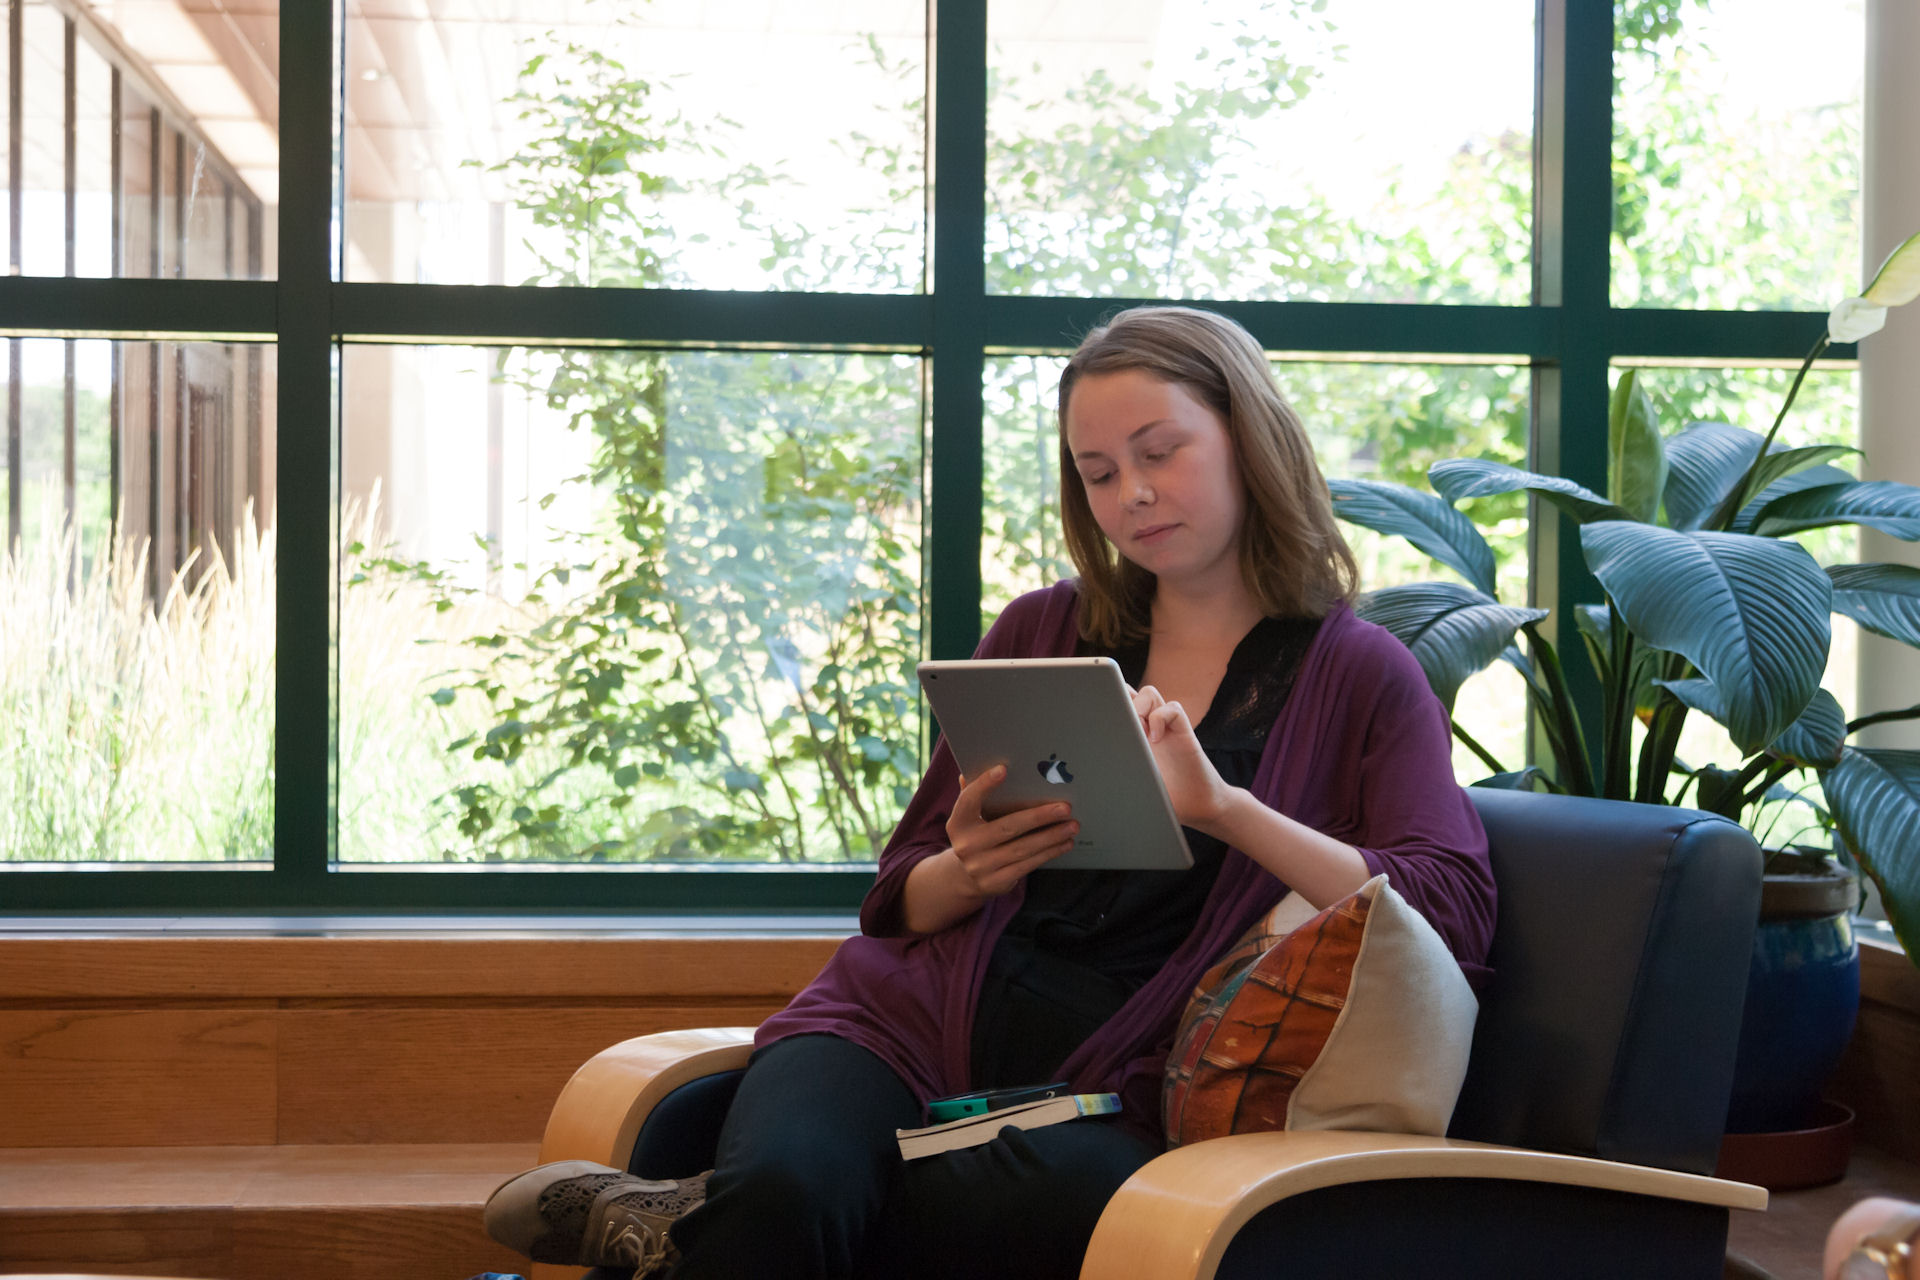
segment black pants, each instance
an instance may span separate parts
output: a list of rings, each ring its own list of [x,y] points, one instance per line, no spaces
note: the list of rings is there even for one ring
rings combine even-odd
[[[781,1040],[754,1055],[723,1126],[708,1201],[671,1229],[681,1255],[673,1280],[828,1280],[1073,1278],[1102,1208],[1128,1176],[1159,1152],[1157,1147],[1108,1119],[1088,1118],[1030,1131],[1012,1129],[987,1144],[907,1163],[899,1157],[894,1130],[921,1124],[920,1106],[907,1086],[875,1054],[834,1036],[810,1035]]]

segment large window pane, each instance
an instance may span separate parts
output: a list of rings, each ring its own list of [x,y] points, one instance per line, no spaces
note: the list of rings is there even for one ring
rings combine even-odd
[[[8,455],[21,461],[6,474],[10,552],[0,555],[0,747],[0,862],[260,861],[271,857],[275,603],[271,504],[273,355],[271,348],[205,343],[10,340]]]
[[[1863,285],[1859,256],[1863,115],[1864,5],[1854,3],[1807,6],[1787,0],[1754,0],[1711,8],[1697,0],[1616,0],[1613,301],[1618,306],[1825,310]]]
[[[1528,409],[1528,373],[1514,366],[1356,363],[1287,360],[1274,363],[1281,386],[1305,423],[1326,476],[1368,478],[1426,488],[1424,474],[1433,461],[1455,456],[1484,456],[1524,466]],[[1015,595],[1073,574],[1060,534],[1056,409],[1062,357],[1012,357],[989,360],[985,383],[985,531],[982,560],[984,625]],[[1470,733],[1512,769],[1524,759],[1524,710],[1518,675],[1498,664],[1465,686],[1455,716]],[[1495,551],[1501,600],[1524,605],[1527,593],[1525,504],[1510,496],[1482,500],[1471,510]],[[1455,576],[1403,542],[1345,524],[1341,528],[1360,563],[1362,590]],[[1462,745],[1456,751],[1456,770],[1464,782],[1484,777],[1490,769]]]
[[[923,287],[925,7],[873,1],[792,0],[775,6],[684,2],[550,4],[462,0],[426,7],[387,0],[349,0],[346,11],[347,279],[444,283],[528,283],[913,292]]]
[[[1533,5],[1522,0],[1482,0],[1448,5],[1374,0],[1171,0],[1110,6],[1091,22],[1089,9],[1002,1],[992,4],[987,201],[988,289],[1000,293],[1223,298],[1525,303],[1530,285]]]
[[[912,668],[920,655],[922,411],[920,362],[905,356],[348,346],[342,368],[345,416],[339,645],[339,845],[341,861],[788,862],[871,860],[890,832],[919,770],[919,709]]]
[[[103,277],[113,275],[113,165],[115,142],[113,99],[114,72],[107,61],[90,41],[75,39],[75,149],[76,153],[74,239],[76,276]]]
[[[18,19],[22,24],[22,179],[20,273],[34,275],[60,275],[65,273],[65,166],[63,157],[65,110],[65,20],[56,6],[44,0],[17,6]]]
[[[21,106],[22,214],[19,270],[26,274],[254,278],[273,275],[270,226],[278,196],[278,8],[276,0],[253,0],[245,6],[209,6],[185,0],[102,0],[83,7],[30,0],[9,10],[7,20],[20,22],[23,62]]]

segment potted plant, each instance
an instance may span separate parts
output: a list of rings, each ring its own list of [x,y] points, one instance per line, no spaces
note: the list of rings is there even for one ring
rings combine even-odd
[[[1553,767],[1508,769],[1455,724],[1456,735],[1494,771],[1481,785],[1531,787],[1650,803],[1689,804],[1753,824],[1765,805],[1803,795],[1785,785],[1812,773],[1826,802],[1809,808],[1878,888],[1889,919],[1910,957],[1920,957],[1920,752],[1857,747],[1848,738],[1870,724],[1920,717],[1920,704],[1847,719],[1820,682],[1828,662],[1831,613],[1841,613],[1873,632],[1920,648],[1920,569],[1896,564],[1819,564],[1790,534],[1836,525],[1868,525],[1909,541],[1920,540],[1920,487],[1861,481],[1831,464],[1854,450],[1828,445],[1789,447],[1777,438],[1808,369],[1832,341],[1858,341],[1880,328],[1886,309],[1920,295],[1920,234],[1890,255],[1866,290],[1835,308],[1765,436],[1724,422],[1697,422],[1664,436],[1634,371],[1622,374],[1610,405],[1608,494],[1489,460],[1453,458],[1429,469],[1433,495],[1395,484],[1358,480],[1332,481],[1336,512],[1352,523],[1405,539],[1465,579],[1379,589],[1363,598],[1359,611],[1407,643],[1450,712],[1463,681],[1498,660],[1515,667]],[[1585,723],[1569,691],[1562,655],[1539,629],[1548,611],[1502,604],[1495,595],[1493,552],[1460,503],[1521,489],[1535,494],[1576,521],[1584,557],[1605,594],[1602,604],[1581,606],[1572,622],[1602,690],[1600,724]],[[1826,1076],[1846,1044],[1858,991],[1857,961],[1844,909],[1851,891],[1844,880],[1817,915],[1827,933],[1829,1007],[1809,1015],[1805,992],[1788,993],[1798,1023],[1771,1038],[1762,1057],[1792,1074]],[[1722,724],[1742,758],[1730,764],[1680,760],[1681,729],[1695,712]],[[1831,878],[1837,869],[1825,855],[1775,860],[1776,878]],[[1771,1098],[1740,1122],[1776,1123],[1804,1102]],[[1803,938],[1788,966],[1803,979],[1807,968]],[[1765,938],[1755,953],[1793,949]],[[1796,1050],[1815,1062],[1791,1064]]]

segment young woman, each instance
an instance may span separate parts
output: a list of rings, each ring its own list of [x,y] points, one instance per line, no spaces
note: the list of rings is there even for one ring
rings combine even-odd
[[[1013,601],[978,647],[981,658],[1105,654],[1120,662],[1195,863],[1183,872],[1049,871],[1075,830],[1067,805],[1045,805],[988,821],[981,812],[1002,771],[963,779],[943,742],[885,852],[861,912],[861,930],[795,1000],[761,1027],[708,1182],[649,1183],[583,1161],[544,1166],[507,1183],[488,1205],[489,1230],[540,1261],[623,1264],[680,1280],[727,1277],[954,1276],[1072,1277],[1104,1204],[1133,1171],[1160,1152],[1160,1078],[1180,1013],[1201,972],[1290,889],[1323,908],[1381,872],[1436,928],[1474,980],[1491,936],[1495,898],[1482,827],[1451,774],[1449,721],[1408,651],[1348,608],[1357,575],[1305,434],[1254,339],[1231,321],[1203,310],[1163,307],[1128,310],[1088,336],[1063,373],[1058,397],[1065,534],[1079,577]],[[1056,1081],[1123,1096],[1121,1115],[1004,1134],[986,1145],[903,1164],[893,1131],[923,1124],[926,1100],[955,1092]]]

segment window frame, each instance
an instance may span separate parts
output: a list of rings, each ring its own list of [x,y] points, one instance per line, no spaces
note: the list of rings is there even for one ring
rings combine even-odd
[[[1091,328],[1119,300],[989,295],[985,288],[987,0],[927,0],[931,169],[942,177],[930,207],[930,291],[916,296],[343,282],[332,238],[341,192],[339,102],[342,5],[282,2],[279,24],[281,148],[277,280],[0,278],[0,335],[277,342],[279,459],[275,834],[271,863],[52,869],[0,863],[0,911],[43,913],[441,911],[846,912],[871,882],[871,865],[697,869],[460,866],[444,870],[332,864],[334,772],[331,554],[338,500],[339,356],[344,342],[893,349],[931,362],[926,631],[930,657],[967,657],[979,637],[983,367],[989,355],[1061,348],[1063,335]],[[1824,330],[1825,313],[1620,309],[1610,306],[1611,163],[1614,32],[1612,0],[1536,0],[1533,289],[1528,306],[1208,301],[1275,351],[1517,357],[1531,366],[1532,465],[1604,492],[1610,364],[1617,358],[1796,361]],[[1530,522],[1531,598],[1560,617],[1599,595],[1566,517],[1535,502]],[[1597,711],[1598,687],[1576,663],[1576,694]],[[1852,346],[1833,346],[1829,361],[1854,358]]]

